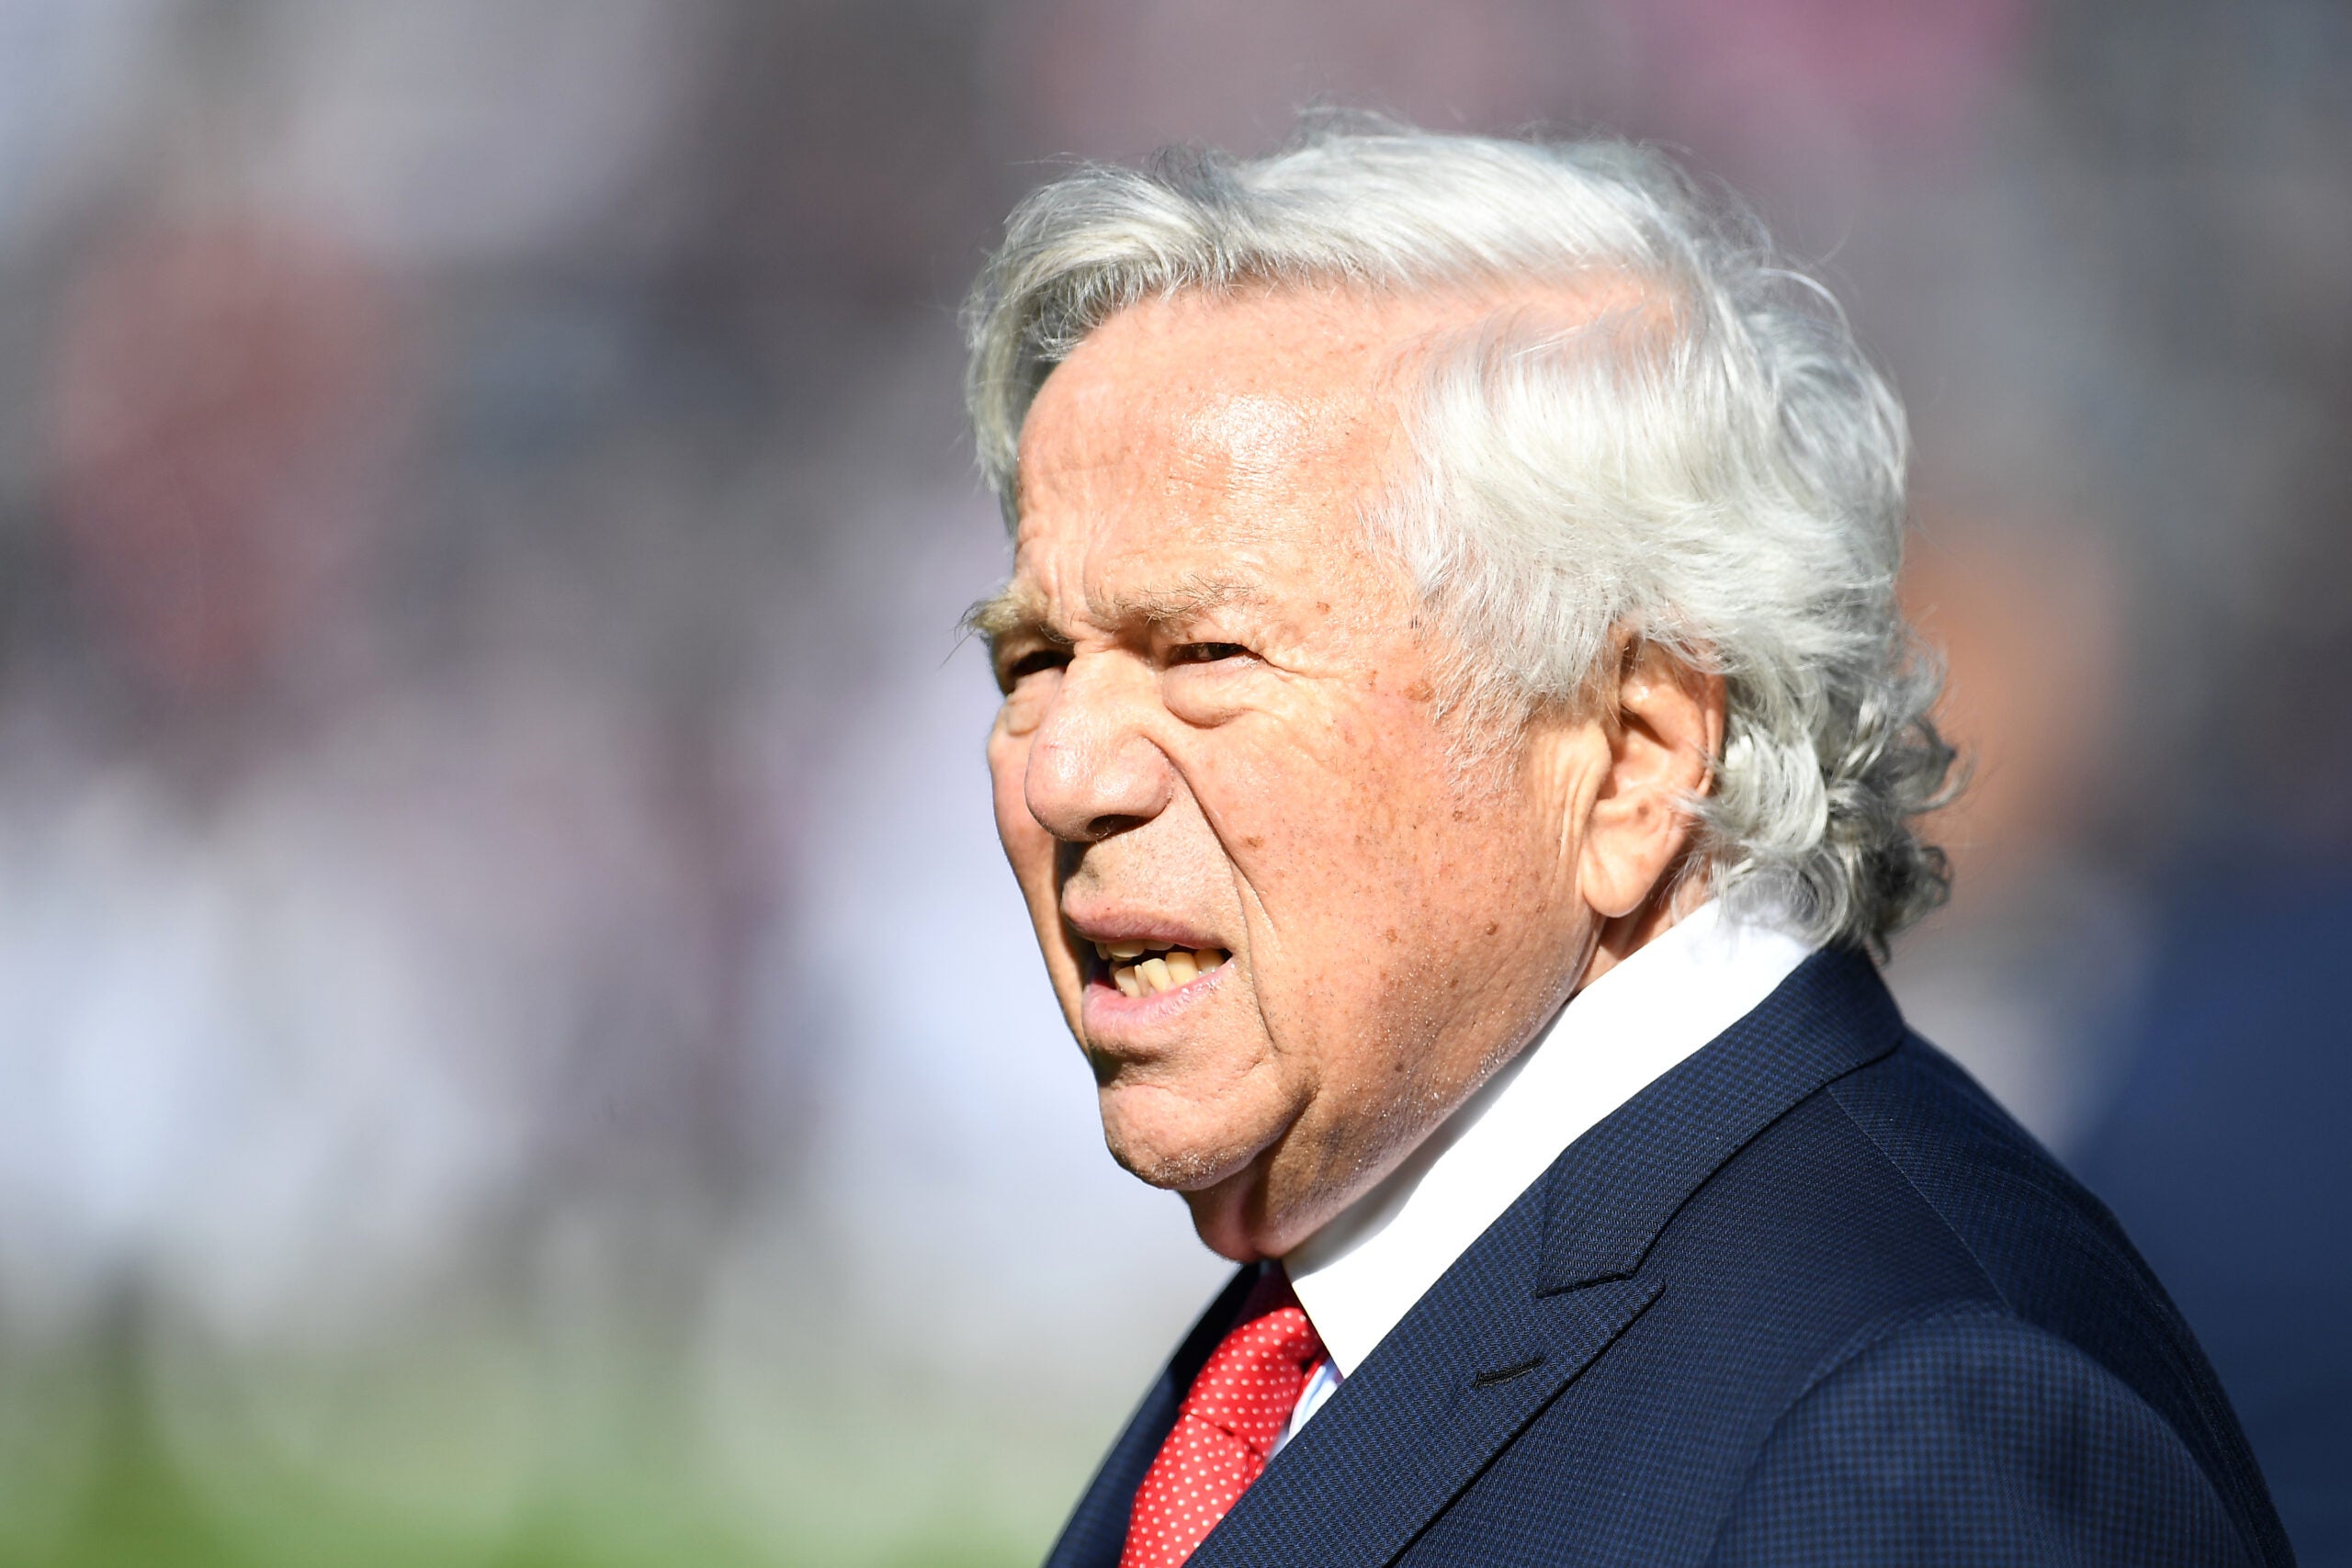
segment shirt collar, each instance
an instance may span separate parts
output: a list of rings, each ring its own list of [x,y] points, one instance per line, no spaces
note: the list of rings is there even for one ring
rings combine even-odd
[[[1340,1372],[1351,1373],[1453,1263],[1577,1138],[1759,1004],[1810,954],[1811,943],[1770,925],[1734,922],[1711,899],[1574,996],[1530,1043],[1418,1145],[1399,1167],[1283,1259],[1296,1294]]]

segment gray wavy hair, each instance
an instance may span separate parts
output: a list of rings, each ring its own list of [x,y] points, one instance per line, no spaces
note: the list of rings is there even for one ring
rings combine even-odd
[[[1498,301],[1480,321],[1428,354],[1405,411],[1416,460],[1367,523],[1390,533],[1450,649],[1447,699],[1483,733],[1546,704],[1582,702],[1629,635],[1725,678],[1727,728],[1699,816],[1703,871],[1733,913],[1789,922],[1819,942],[1874,948],[1947,897],[1949,864],[1915,820],[1950,797],[1955,755],[1930,721],[1941,671],[1915,641],[1894,596],[1905,521],[1905,420],[1891,388],[1864,357],[1829,292],[1777,257],[1759,224],[1730,202],[1710,198],[1664,154],[1621,140],[1512,141],[1428,133],[1383,122],[1323,119],[1280,153],[1252,162],[1197,152],[1165,153],[1148,170],[1084,165],[1034,193],[1017,208],[967,305],[968,406],[983,469],[1012,520],[1020,425],[1042,381],[1090,331],[1129,304],[1181,291],[1301,286],[1464,293]],[[1530,284],[1633,283],[1637,304],[1586,312],[1572,325],[1523,305]]]

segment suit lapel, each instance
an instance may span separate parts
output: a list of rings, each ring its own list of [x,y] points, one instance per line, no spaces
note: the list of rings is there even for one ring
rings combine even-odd
[[[1900,1013],[1869,958],[1854,953],[1823,950],[1806,960],[1761,1004],[1569,1146],[1538,1185],[1546,1194],[1541,1289],[1554,1291],[1634,1275],[1673,1215],[1705,1180],[1767,1127],[1823,1086],[1891,1053],[1905,1035]]]
[[[1577,1141],[1456,1262],[1274,1461],[1194,1556],[1189,1568],[1303,1562],[1372,1565],[1389,1563],[1573,1381],[1616,1343],[1667,1287],[1640,1269],[1658,1235],[1696,1189],[1764,1128],[1825,1084],[1890,1053],[1904,1036],[1900,1017],[1867,957],[1826,951],[1809,959],[1758,1008]],[[1135,1470],[1138,1479],[1157,1445],[1157,1436]],[[1173,1423],[1174,1398],[1158,1435]]]
[[[1532,1191],[1505,1214],[1417,1305],[1276,1459],[1189,1562],[1188,1568],[1299,1562],[1372,1565],[1389,1562],[1555,1397],[1657,1299],[1659,1287],[1650,1280],[1617,1280],[1582,1291],[1538,1295],[1533,1269],[1544,1217]]]

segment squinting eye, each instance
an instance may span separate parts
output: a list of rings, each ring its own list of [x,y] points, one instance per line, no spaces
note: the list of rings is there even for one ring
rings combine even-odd
[[[1242,645],[1227,642],[1199,642],[1180,645],[1171,650],[1170,658],[1171,663],[1207,663],[1246,656],[1249,650]]]
[[[1008,692],[1030,675],[1067,666],[1070,655],[1066,649],[1040,648],[1023,654],[1008,666],[1002,678],[1002,684]]]

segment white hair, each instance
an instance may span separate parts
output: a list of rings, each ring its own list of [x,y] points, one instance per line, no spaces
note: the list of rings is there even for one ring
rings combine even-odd
[[[1704,873],[1735,913],[1770,914],[1823,942],[1876,947],[1947,895],[1946,857],[1917,834],[1915,818],[1947,799],[1954,755],[1929,720],[1940,672],[1917,649],[1894,596],[1905,518],[1905,424],[1890,386],[1864,358],[1828,291],[1777,259],[1758,225],[1727,204],[1710,200],[1662,153],[1621,141],[1525,141],[1433,134],[1388,124],[1324,119],[1280,154],[1246,163],[1200,152],[1163,155],[1149,171],[1086,165],[1035,192],[1016,209],[967,308],[969,407],[983,469],[1012,517],[1020,425],[1043,379],[1091,330],[1129,304],[1181,291],[1304,286],[1493,298],[1478,322],[1431,352],[1407,416],[1418,460],[1371,521],[1390,533],[1453,651],[1452,703],[1487,721],[1586,698],[1629,637],[1658,645],[1726,682],[1727,729],[1699,815]],[[1632,283],[1631,305],[1564,317],[1527,307],[1529,288],[1566,284],[1608,300],[1610,282]]]

